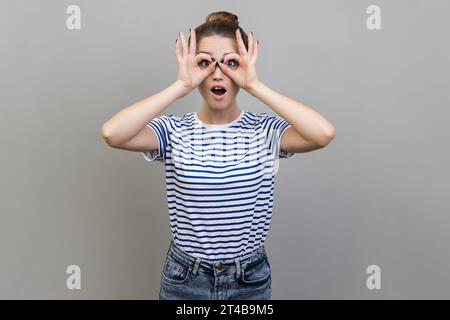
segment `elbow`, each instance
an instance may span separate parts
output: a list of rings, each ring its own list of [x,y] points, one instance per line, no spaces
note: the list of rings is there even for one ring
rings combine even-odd
[[[331,132],[327,133],[327,136],[330,142],[334,139],[336,135],[336,131],[334,127],[329,131]]]
[[[323,136],[319,143],[322,147],[328,146],[327,145],[335,138],[336,132],[336,131],[334,127],[333,128],[326,132]]]
[[[101,128],[100,133],[100,134],[102,138],[108,145],[112,147],[114,146],[114,142],[113,135],[110,129],[104,124]]]

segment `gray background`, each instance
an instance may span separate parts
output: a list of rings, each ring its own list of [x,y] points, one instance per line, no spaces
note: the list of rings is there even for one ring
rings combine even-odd
[[[450,299],[449,212],[450,162],[449,89],[448,1],[442,1],[128,1],[1,1],[0,20],[1,49],[0,70],[1,109],[0,250],[0,298],[7,299],[116,299],[157,299],[162,267],[170,238],[162,163],[147,163],[141,154],[110,148],[101,138],[100,127],[114,114],[128,105],[158,92],[175,81],[178,67],[174,52],[177,33],[203,23],[207,13],[226,9],[237,14],[244,31],[253,31],[260,44],[257,68],[261,80],[272,88],[300,101],[322,113],[336,128],[336,138],[326,148],[281,160],[276,180],[275,209],[266,247],[272,267],[272,299]],[[166,108],[164,114],[198,111],[202,100],[197,90]],[[237,103],[245,110],[272,113],[271,109],[241,89]],[[82,30],[66,29],[66,9],[71,3],[81,6]],[[72,264],[81,266],[81,290],[67,290],[66,285],[66,267]],[[367,30],[366,9],[371,3],[381,6],[381,30]],[[366,286],[366,268],[373,264],[381,267],[381,290],[369,290]]]

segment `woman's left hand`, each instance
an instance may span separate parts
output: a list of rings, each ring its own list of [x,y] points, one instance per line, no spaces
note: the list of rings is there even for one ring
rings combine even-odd
[[[248,52],[245,46],[240,32],[238,28],[236,31],[236,36],[239,54],[233,53],[227,55],[227,62],[234,59],[240,65],[236,66],[230,66],[219,61],[219,65],[222,71],[228,76],[237,84],[244,89],[248,91],[254,87],[259,81],[256,70],[256,62],[258,54],[258,45],[257,41],[254,41],[251,31],[247,33],[248,39]]]

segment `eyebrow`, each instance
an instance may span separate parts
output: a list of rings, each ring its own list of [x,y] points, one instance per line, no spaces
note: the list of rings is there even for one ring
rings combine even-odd
[[[211,55],[213,54],[211,52],[201,51],[197,52],[200,53],[205,53]],[[237,52],[231,51],[233,52],[228,52],[223,55],[222,58],[226,55],[232,53],[234,53],[239,54]]]

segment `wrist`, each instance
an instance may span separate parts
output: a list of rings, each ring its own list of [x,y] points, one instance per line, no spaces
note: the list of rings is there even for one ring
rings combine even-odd
[[[256,81],[249,86],[247,90],[251,95],[255,95],[258,91],[260,91],[263,86],[262,82],[258,81]]]
[[[172,85],[175,89],[177,93],[177,98],[180,98],[188,94],[191,90],[184,85],[182,81],[178,80],[176,80]]]

